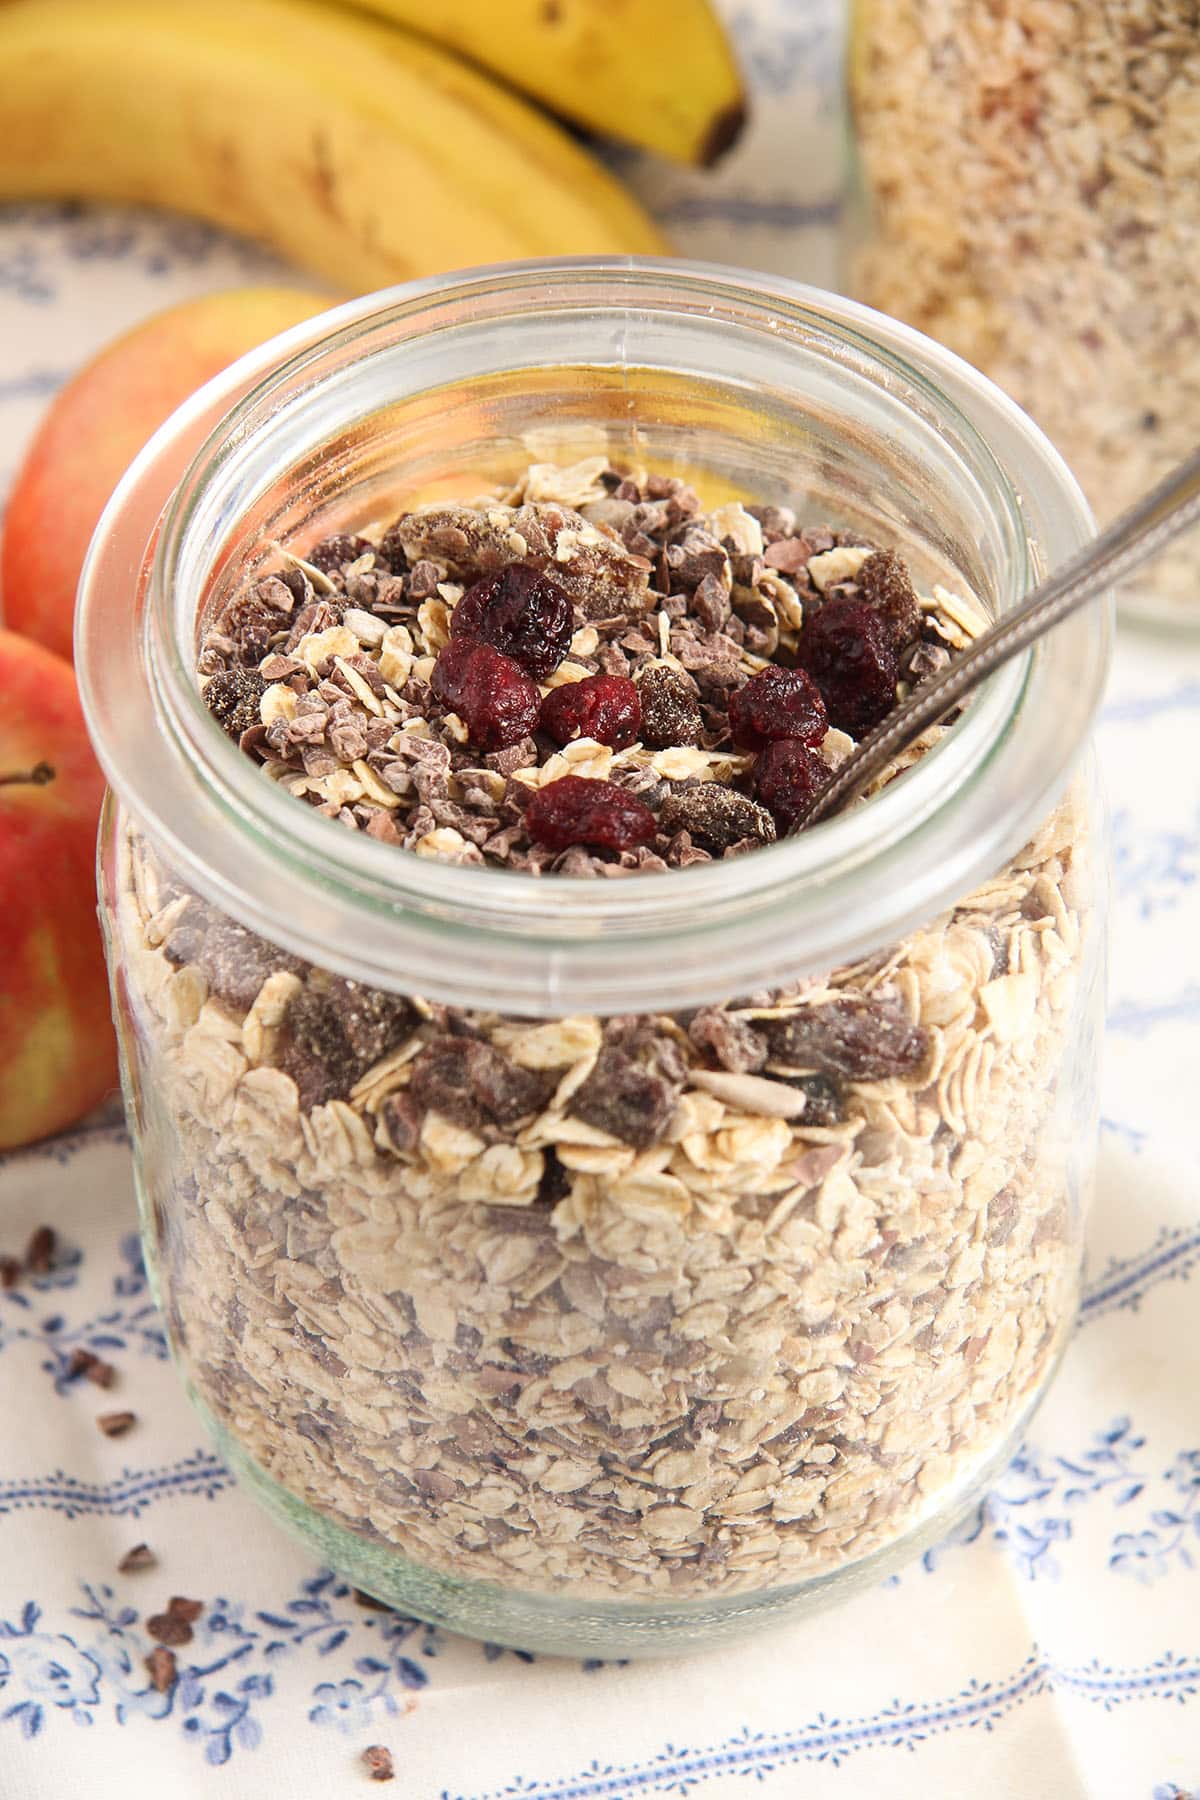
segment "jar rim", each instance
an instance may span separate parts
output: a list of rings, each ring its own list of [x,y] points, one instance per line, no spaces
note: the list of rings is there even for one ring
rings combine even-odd
[[[956,900],[1022,843],[1061,789],[1098,701],[1107,662],[1107,618],[1078,618],[1021,661],[996,672],[957,724],[915,767],[861,808],[751,855],[682,870],[593,883],[403,855],[298,805],[237,750],[204,707],[193,675],[197,583],[186,575],[204,501],[210,522],[267,447],[263,427],[282,416],[331,417],[331,383],[367,332],[394,331],[528,292],[539,306],[703,308],[757,332],[805,331],[842,346],[919,400],[971,461],[1011,553],[1004,607],[1019,600],[1038,557],[1060,562],[1090,534],[1090,515],[1075,483],[1041,432],[982,376],[930,341],[858,304],[782,279],[714,266],[639,258],[510,264],[434,278],[347,304],[290,330],[210,382],[156,434],[118,489],[99,526],[81,582],[77,656],[84,704],[102,762],[118,795],[188,883],[243,923],[297,954],[371,985],[529,1014],[663,1010],[713,999],[714,968],[724,996],[840,965],[889,943]],[[132,564],[138,597],[125,638],[150,704],[133,707],[106,595]]]

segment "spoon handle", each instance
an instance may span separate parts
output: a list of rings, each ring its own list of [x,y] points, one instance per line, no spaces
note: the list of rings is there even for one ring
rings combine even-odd
[[[981,635],[939,675],[924,683],[859,744],[805,811],[799,823],[808,826],[836,813],[900,753],[990,674],[1101,591],[1141,565],[1200,518],[1200,452],[1196,452],[1053,575],[1032,591],[1020,605]]]

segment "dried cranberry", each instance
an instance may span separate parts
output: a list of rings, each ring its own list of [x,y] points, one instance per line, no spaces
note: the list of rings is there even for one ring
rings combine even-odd
[[[578,737],[587,737],[615,748],[622,748],[636,742],[641,728],[641,706],[637,688],[631,680],[617,676],[600,674],[554,688],[542,703],[540,725],[560,745]]]
[[[807,618],[799,636],[798,658],[820,690],[832,725],[859,737],[882,721],[895,706],[898,663],[890,622],[864,601],[847,597],[830,600]]]
[[[828,724],[824,702],[814,680],[803,670],[771,666],[761,671],[730,696],[729,717],[733,744],[744,750],[762,750],[768,742],[782,739],[794,739],[811,746],[819,745],[826,732]]]
[[[518,742],[536,727],[541,697],[535,684],[517,662],[476,638],[456,637],[441,650],[431,676],[432,692],[463,719],[473,743],[486,751],[497,751]]]
[[[526,827],[532,839],[557,850],[580,844],[617,851],[631,849],[648,842],[655,834],[658,824],[651,809],[635,795],[607,781],[566,776],[535,791],[524,813]]]
[[[569,648],[574,631],[573,605],[567,593],[550,577],[527,564],[513,563],[475,583],[464,593],[454,609],[450,623],[453,637],[468,636],[482,640],[512,659],[537,680],[543,680],[559,665]]]
[[[755,769],[755,785],[758,798],[769,810],[782,828],[791,829],[810,802],[831,778],[831,770],[817,752],[796,740],[782,739],[769,744],[759,757]]]

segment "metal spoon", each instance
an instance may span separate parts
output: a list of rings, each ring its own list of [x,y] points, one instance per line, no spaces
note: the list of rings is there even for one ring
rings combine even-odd
[[[1200,449],[1058,571],[1032,591],[1020,605],[980,636],[940,674],[924,683],[857,746],[801,815],[797,824],[806,827],[839,812],[900,753],[1003,663],[1018,654],[1080,607],[1148,560],[1200,518],[1200,454]]]

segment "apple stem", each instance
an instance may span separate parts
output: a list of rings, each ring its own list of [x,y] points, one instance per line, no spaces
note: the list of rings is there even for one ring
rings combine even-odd
[[[39,761],[32,769],[6,773],[0,773],[0,785],[29,784],[36,786],[43,786],[56,779],[56,772],[52,765],[45,761]]]

